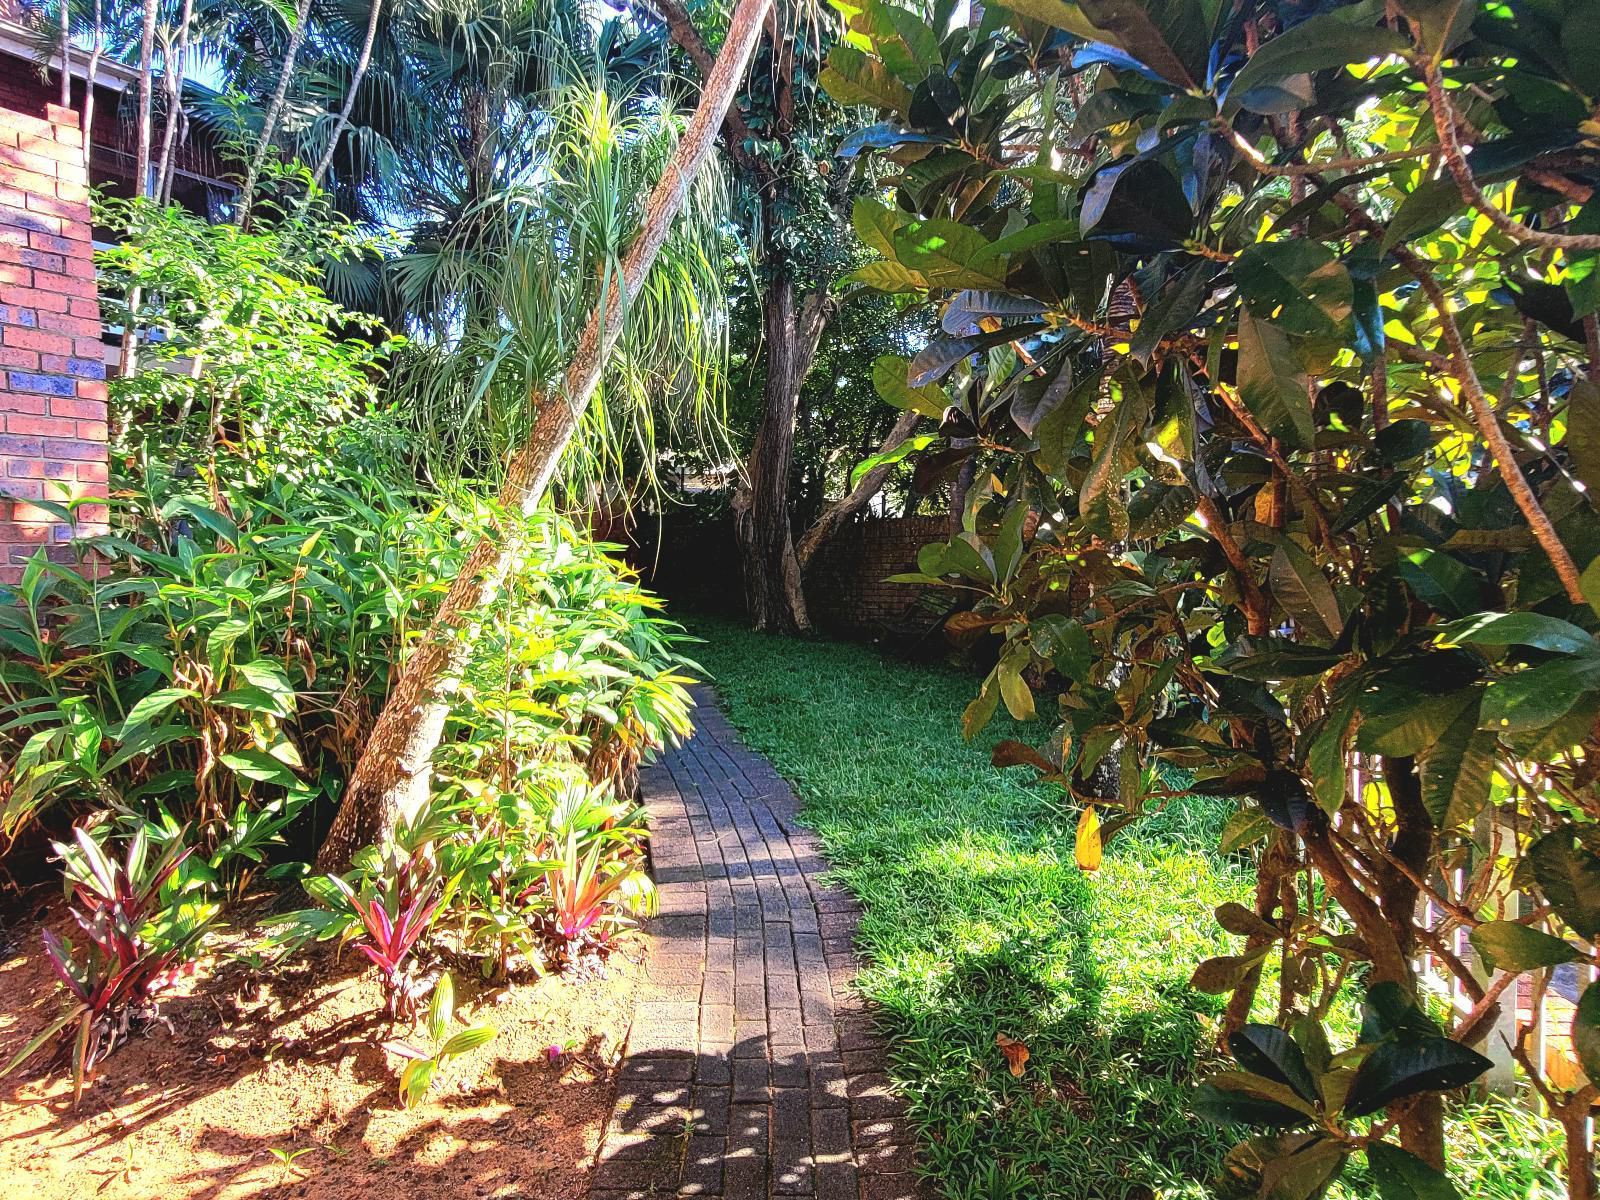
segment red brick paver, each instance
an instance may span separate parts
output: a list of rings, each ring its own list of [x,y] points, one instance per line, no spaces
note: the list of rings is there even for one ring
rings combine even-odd
[[[633,1020],[614,1113],[605,1134],[592,1184],[592,1200],[612,1200],[679,1195],[748,1200],[807,1196],[823,1200],[917,1200],[919,1196],[901,1103],[887,1087],[881,1041],[851,985],[857,967],[851,943],[859,908],[846,892],[818,881],[826,866],[814,837],[794,823],[799,801],[768,761],[745,746],[718,708],[712,691],[700,688],[695,733],[687,743],[641,771],[661,913],[652,923],[648,978]]]

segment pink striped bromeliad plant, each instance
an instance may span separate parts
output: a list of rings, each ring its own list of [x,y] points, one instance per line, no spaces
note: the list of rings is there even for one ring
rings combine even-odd
[[[78,828],[72,844],[53,843],[63,863],[70,915],[87,940],[81,947],[47,929],[42,935],[47,955],[69,998],[60,1015],[11,1060],[0,1074],[8,1074],[47,1045],[57,1042],[57,1057],[70,1061],[76,1104],[96,1065],[126,1036],[133,1022],[155,1020],[158,1000],[195,968],[204,935],[217,910],[215,905],[183,896],[178,871],[193,850],[176,838],[152,861],[144,831],[134,833],[121,860],[114,858],[86,829]]]

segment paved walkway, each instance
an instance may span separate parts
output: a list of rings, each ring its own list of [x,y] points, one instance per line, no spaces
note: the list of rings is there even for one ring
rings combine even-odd
[[[851,984],[857,966],[851,947],[858,909],[850,895],[817,881],[826,867],[813,836],[796,826],[797,799],[768,761],[742,744],[707,689],[700,688],[695,735],[640,776],[650,819],[661,915],[650,923],[648,978],[632,1024],[617,1100],[592,1182],[592,1200],[698,1195],[740,1200],[810,1196],[825,1200],[912,1200],[918,1196],[901,1104],[889,1089],[882,1041]]]

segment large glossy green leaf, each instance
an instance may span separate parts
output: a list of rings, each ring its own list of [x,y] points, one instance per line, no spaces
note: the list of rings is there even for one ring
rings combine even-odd
[[[1493,1066],[1488,1059],[1465,1046],[1448,1038],[1433,1036],[1382,1042],[1363,1061],[1352,1084],[1343,1109],[1345,1116],[1356,1117],[1371,1114],[1400,1099],[1423,1092],[1452,1090],[1471,1082]]]
[[[1464,209],[1466,205],[1454,180],[1446,173],[1437,178],[1427,179],[1405,197],[1386,226],[1382,247],[1386,250],[1406,242],[1422,234],[1437,231],[1450,217]]]
[[[1141,362],[1148,362],[1163,338],[1185,329],[1199,313],[1206,299],[1207,287],[1214,272],[1214,265],[1202,259],[1190,265],[1171,280],[1144,313],[1130,342],[1130,355]]]
[[[1079,514],[1086,526],[1100,536],[1115,541],[1125,540],[1129,531],[1129,520],[1123,489],[1123,457],[1126,444],[1141,428],[1149,409],[1149,399],[1140,388],[1125,387],[1115,408],[1095,429],[1093,459],[1078,496]]]
[[[915,412],[935,420],[940,418],[949,402],[946,394],[941,387],[932,384],[913,389],[907,382],[910,368],[909,360],[900,355],[887,354],[874,361],[872,374],[875,390],[885,402],[898,409]]]
[[[1242,311],[1239,327],[1238,386],[1244,405],[1269,433],[1285,442],[1291,449],[1307,449],[1313,444],[1315,431],[1305,369],[1290,345],[1287,335],[1270,323],[1259,320]]]
[[[1594,639],[1583,629],[1566,621],[1534,612],[1505,612],[1481,613],[1466,619],[1449,623],[1441,628],[1441,639],[1453,642],[1493,646],[1522,645],[1554,653],[1573,654],[1594,650]]]
[[[1336,597],[1328,581],[1308,554],[1294,540],[1286,539],[1274,551],[1268,575],[1273,597],[1301,628],[1320,640],[1332,641],[1338,637],[1343,623]]]
[[[1357,737],[1358,748],[1367,753],[1391,756],[1407,756],[1421,753],[1452,728],[1463,714],[1476,710],[1479,694],[1476,689],[1468,688],[1436,693],[1419,690],[1407,679],[1388,678],[1359,697],[1358,705],[1362,715],[1362,724]]]
[[[1543,896],[1561,919],[1577,936],[1591,941],[1600,935],[1600,859],[1579,844],[1568,830],[1559,829],[1542,837],[1529,848],[1526,859]]]
[[[1369,1169],[1380,1200],[1459,1200],[1459,1194],[1449,1178],[1430,1165],[1393,1143],[1379,1141],[1369,1143],[1366,1150]]]
[[[891,449],[870,455],[855,465],[849,477],[849,486],[853,489],[858,485],[863,477],[878,467],[894,465],[915,454],[919,453],[935,441],[935,435],[923,434],[907,438]]]
[[[1327,246],[1304,238],[1257,244],[1248,247],[1234,264],[1234,278],[1252,315],[1290,334],[1331,340],[1340,338],[1349,320],[1353,301],[1352,282],[1348,271]]]
[[[845,281],[860,283],[879,291],[891,294],[924,291],[929,283],[922,275],[892,260],[883,260],[864,264],[845,277]]]
[[[1473,946],[1490,969],[1517,973],[1577,961],[1582,955],[1577,949],[1561,939],[1539,930],[1516,922],[1502,920],[1486,922],[1472,931],[1469,936]]]
[[[1581,697],[1600,690],[1600,654],[1590,653],[1556,660],[1494,680],[1485,693],[1482,711],[1482,727],[1504,733],[1517,733],[1549,727],[1571,710]]]
[[[877,253],[889,258],[895,257],[894,235],[909,220],[908,216],[899,210],[885,204],[877,196],[863,195],[855,200],[852,207],[852,227],[863,243]]]
[[[1435,825],[1441,829],[1455,829],[1470,822],[1488,801],[1495,767],[1496,740],[1493,734],[1480,729],[1480,704],[1474,703],[1465,707],[1455,720],[1420,752],[1418,767],[1423,801]]]
[[[991,244],[981,233],[969,226],[948,220],[933,219],[913,222],[894,233],[895,256],[903,265],[925,276],[931,284],[942,287],[973,288],[997,287],[1003,285],[1003,272],[997,275],[992,268],[982,268],[972,265],[990,250]]]
[[[1090,21],[1079,5],[1068,0],[1007,0],[1000,6],[1020,16],[1065,30],[1085,40],[1104,40],[1108,34]]]
[[[910,388],[917,389],[933,384],[942,378],[962,360],[996,346],[1002,346],[1038,331],[1039,325],[1011,327],[959,338],[937,335],[911,360],[907,383]]]
[[[1184,2],[1174,3],[1161,0],[1079,0],[1079,7],[1092,23],[1118,45],[1157,75],[1185,90],[1195,90],[1195,71],[1201,68],[1185,61],[1185,51],[1191,51],[1196,38],[1186,26],[1196,22],[1198,15],[1193,4]]]
[[[1228,1071],[1211,1076],[1196,1091],[1193,1103],[1198,1115],[1220,1124],[1244,1124],[1265,1128],[1293,1128],[1311,1123],[1315,1118],[1315,1109],[1284,1084],[1243,1071]]]
[[[1452,555],[1440,550],[1419,549],[1400,559],[1396,568],[1401,578],[1419,599],[1442,613],[1452,616],[1463,615],[1479,607],[1482,599],[1479,583],[1469,568]]]
[[[841,43],[832,49],[818,81],[835,100],[844,105],[860,105],[890,110],[904,117],[911,106],[911,92],[880,60],[870,57],[855,47]]]
[[[1184,244],[1193,234],[1193,215],[1178,179],[1157,160],[1147,159],[1101,169],[1087,190],[1079,212],[1079,225],[1083,236],[1131,248],[1170,248]]]
[[[1250,94],[1253,89],[1276,84],[1295,76],[1380,58],[1405,48],[1399,35],[1382,24],[1383,4],[1365,0],[1361,3],[1315,15],[1263,43],[1236,74],[1228,90],[1228,100],[1250,109]]]
[[[1274,1026],[1251,1023],[1229,1036],[1228,1045],[1236,1060],[1245,1070],[1288,1086],[1303,1101],[1314,1103],[1320,1094],[1300,1048],[1285,1031]]]

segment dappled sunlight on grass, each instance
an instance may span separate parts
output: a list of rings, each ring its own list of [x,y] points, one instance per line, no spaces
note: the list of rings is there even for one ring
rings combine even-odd
[[[1250,901],[1254,877],[1247,864],[1215,853],[1232,802],[1200,797],[1177,797],[1109,841],[1101,870],[1080,872],[1073,858],[1073,810],[1022,772],[991,768],[988,749],[1003,737],[1040,738],[1044,727],[998,720],[975,745],[961,742],[958,721],[975,681],[954,672],[905,665],[866,648],[765,638],[726,624],[705,623],[698,658],[713,674],[734,725],[795,784],[840,880],[863,900],[861,990],[879,1005],[891,1038],[894,1082],[909,1099],[925,1171],[952,1200],[1201,1200],[1234,1136],[1195,1119],[1187,1098],[1194,1081],[1215,1065],[1212,1028],[1223,1002],[1187,985],[1196,962],[1239,949],[1211,915],[1224,900]],[[1448,1132],[1468,1194],[1488,1200],[1525,1200],[1553,1181],[1555,1142],[1549,1123],[1500,1103],[1452,1112]],[[1367,1200],[1374,1188],[1359,1166],[1330,1193],[1331,1200]],[[1020,1077],[1010,1074],[995,1035],[1019,1039],[1030,1052]],[[1262,1005],[1276,995],[1275,963],[1264,974]]]
[[[1157,833],[1113,838],[1101,871],[1086,876],[1072,860],[1072,812],[1050,790],[989,765],[987,748],[1002,737],[1040,735],[1044,726],[994,726],[977,746],[962,743],[957,729],[973,682],[953,672],[906,667],[865,648],[778,641],[717,624],[699,630],[710,641],[697,656],[714,674],[735,725],[795,783],[842,881],[864,900],[862,990],[880,1005],[891,1033],[894,1073],[921,1133],[924,1166],[951,1197],[1051,1196],[1092,1198],[1198,1196],[1230,1139],[1191,1117],[1184,1096],[1210,1043],[1206,1025],[1220,1005],[1186,986],[1195,961],[1230,947],[1210,916],[1216,904],[1248,895],[1248,874],[1199,850],[1215,843],[1216,805],[1202,800],[1189,812],[1177,801],[1156,822],[1167,830],[1201,826],[1167,842]],[[998,1033],[1024,1042],[1030,1057],[1014,1078],[994,1040]]]

